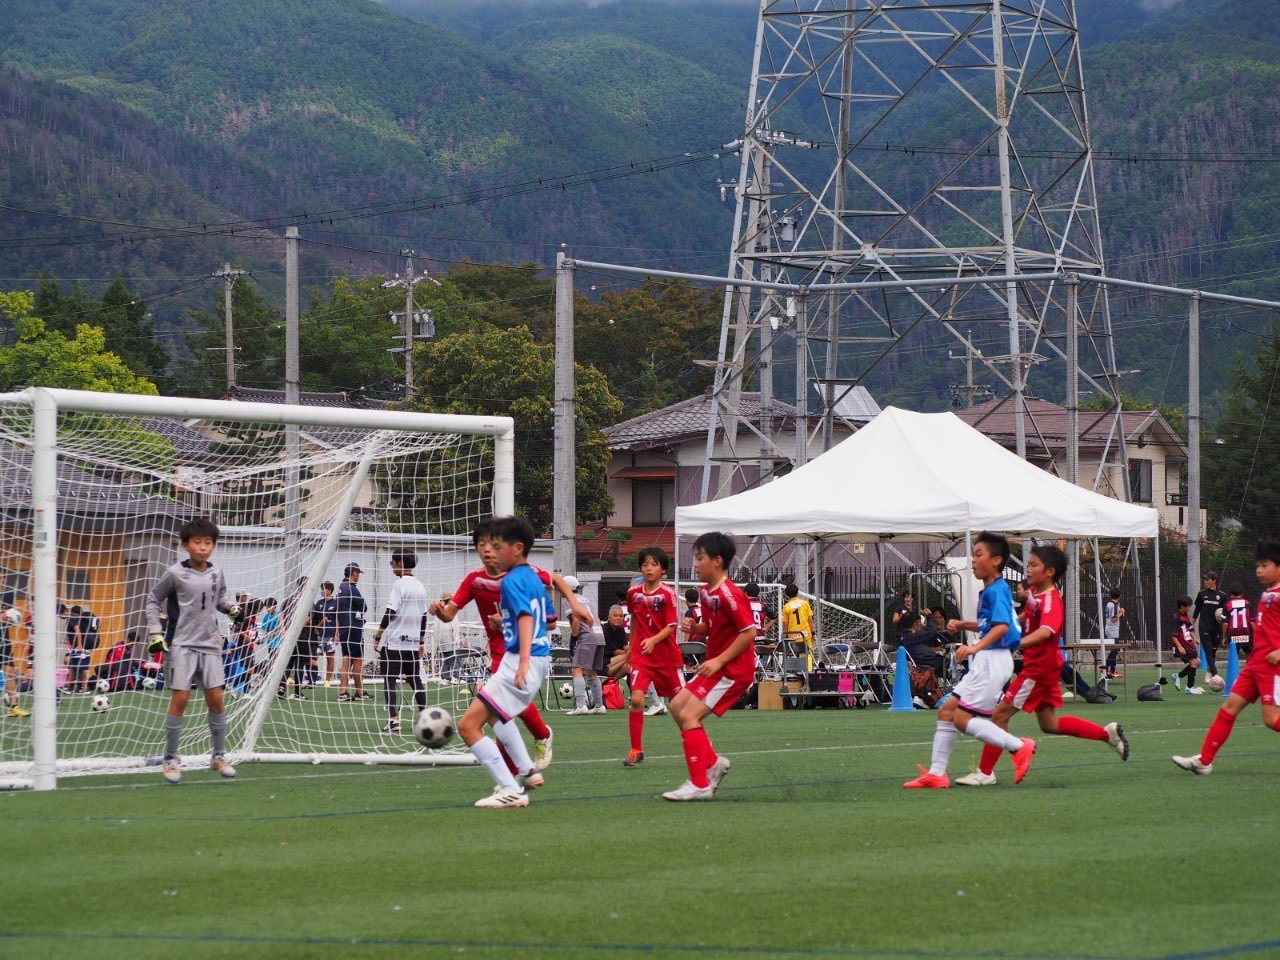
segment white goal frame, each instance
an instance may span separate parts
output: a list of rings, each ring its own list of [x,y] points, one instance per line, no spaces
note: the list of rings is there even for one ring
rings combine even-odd
[[[46,388],[33,388],[1,396],[0,400],[31,408],[33,425],[31,483],[34,524],[31,568],[32,622],[31,662],[34,698],[31,721],[33,763],[30,777],[0,782],[0,787],[55,790],[58,776],[56,677],[58,650],[58,414],[63,412],[248,422],[299,427],[308,426],[421,433],[438,432],[494,438],[493,514],[514,513],[514,422],[511,417],[455,415],[106,393]],[[326,536],[325,552],[332,553],[354,504],[359,483],[351,485]],[[260,728],[271,699],[264,696],[250,726],[249,744]],[[295,617],[281,648],[288,649],[297,641],[304,618]],[[323,573],[320,566],[307,572],[307,590],[314,594]],[[470,757],[447,758],[438,756],[436,762],[470,762]],[[369,470],[370,459],[367,455],[358,467],[361,477]],[[284,671],[284,657],[280,657],[271,681]],[[334,756],[328,759],[359,763],[360,757]],[[250,759],[267,759],[251,752]],[[309,755],[287,759],[316,759]]]

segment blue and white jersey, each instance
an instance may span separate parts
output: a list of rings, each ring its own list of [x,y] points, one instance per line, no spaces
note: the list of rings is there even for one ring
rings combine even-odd
[[[547,634],[547,618],[551,605],[551,600],[541,580],[531,567],[526,563],[514,567],[502,578],[501,585],[500,605],[502,616],[505,651],[519,653],[519,618],[524,615],[532,616],[533,628],[530,656],[550,656],[550,646]]]
[[[1020,643],[1022,634],[1017,619],[1014,614],[1011,589],[1008,582],[1002,578],[998,578],[980,592],[977,613],[978,634],[980,638],[985,636],[994,626],[1002,623],[1008,625],[1008,631],[996,646],[1000,648],[1011,649],[1016,648]]]

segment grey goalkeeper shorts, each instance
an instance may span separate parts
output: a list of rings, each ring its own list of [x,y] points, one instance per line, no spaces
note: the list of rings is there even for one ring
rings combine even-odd
[[[575,646],[571,662],[571,666],[599,672],[604,670],[604,644],[602,635],[589,633],[582,635]]]
[[[172,648],[165,658],[165,679],[166,687],[171,690],[189,690],[196,686],[204,691],[224,687],[226,682],[221,653],[198,651],[187,648]]]

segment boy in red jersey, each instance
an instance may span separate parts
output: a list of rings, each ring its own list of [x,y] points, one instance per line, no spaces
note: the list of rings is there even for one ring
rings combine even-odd
[[[727,757],[717,756],[705,732],[703,721],[711,713],[721,717],[753,684],[757,665],[753,644],[758,631],[746,595],[728,578],[727,571],[736,554],[736,545],[729,535],[716,532],[700,535],[694,543],[694,573],[704,584],[700,592],[702,622],[694,623],[690,617],[683,620],[680,628],[689,635],[706,636],[706,657],[693,678],[671,703],[671,712],[680,729],[689,777],[683,785],[662,795],[670,801],[710,801],[732,765]]]
[[[495,675],[506,651],[499,610],[502,580],[505,575],[498,563],[491,533],[491,521],[482,521],[473,532],[473,545],[483,565],[466,576],[450,599],[432,601],[427,611],[443,622],[451,622],[468,603],[474,601],[488,640],[491,659],[490,673]],[[531,704],[518,716],[534,738],[533,758],[538,769],[545,770],[552,760],[553,731],[543,719],[535,703]],[[588,620],[590,615],[560,576],[535,567],[534,571],[549,590],[553,587],[565,597],[574,613]],[[549,617],[548,628],[553,626],[553,619]],[[508,766],[514,768],[507,757]]]
[[[1230,587],[1230,597],[1224,609],[1225,632],[1229,642],[1235,645],[1238,657],[1242,660],[1246,659],[1252,648],[1251,642],[1252,632],[1250,606],[1249,601],[1244,597],[1242,584],[1234,583]]]
[[[1182,682],[1185,679],[1185,693],[1195,695],[1203,694],[1203,690],[1195,685],[1197,668],[1200,666],[1199,647],[1195,637],[1191,615],[1192,601],[1191,596],[1182,596],[1177,601],[1178,611],[1176,615],[1171,636],[1175,656],[1184,663],[1184,668],[1173,678],[1173,684],[1176,689],[1184,689]]]
[[[628,719],[631,748],[623,762],[625,768],[634,768],[644,761],[643,734],[646,692],[652,688],[657,697],[675,697],[683,687],[683,659],[675,634],[678,621],[677,600],[674,590],[662,582],[669,564],[669,558],[663,549],[653,546],[639,551],[639,568],[643,581],[630,587],[626,596],[626,607],[631,615],[631,637],[628,650],[630,697]]]
[[[1029,587],[1024,614],[1025,625],[1020,647],[1023,655],[1023,669],[1013,680],[992,717],[992,722],[1006,731],[1010,720],[1019,710],[1036,713],[1041,731],[1109,743],[1125,761],[1129,757],[1129,745],[1119,724],[1113,722],[1104,727],[1074,716],[1058,716],[1056,712],[1063,704],[1060,681],[1064,661],[1059,647],[1065,619],[1064,603],[1057,586],[1066,568],[1066,557],[1057,546],[1041,545],[1031,550],[1025,571]],[[989,786],[997,782],[993,771],[1003,751],[997,746],[985,743],[977,772],[956,780],[959,786]]]
[[[1211,774],[1214,757],[1230,736],[1236,717],[1245,706],[1261,698],[1263,721],[1270,729],[1280,731],[1280,540],[1259,540],[1255,554],[1257,578],[1265,589],[1258,601],[1253,638],[1253,648],[1228,697],[1207,732],[1199,755],[1189,757],[1173,756],[1173,762],[1182,769],[1202,775]]]

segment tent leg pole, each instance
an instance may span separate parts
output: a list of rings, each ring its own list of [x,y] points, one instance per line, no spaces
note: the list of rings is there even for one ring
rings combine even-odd
[[[885,611],[885,568],[884,553],[881,541],[876,542],[878,558],[879,602],[879,619],[880,641],[882,647],[887,641]]]
[[[1163,640],[1162,627],[1160,573],[1160,532],[1158,527],[1154,545],[1154,593],[1156,640],[1156,663],[1158,680],[1163,678]]]

